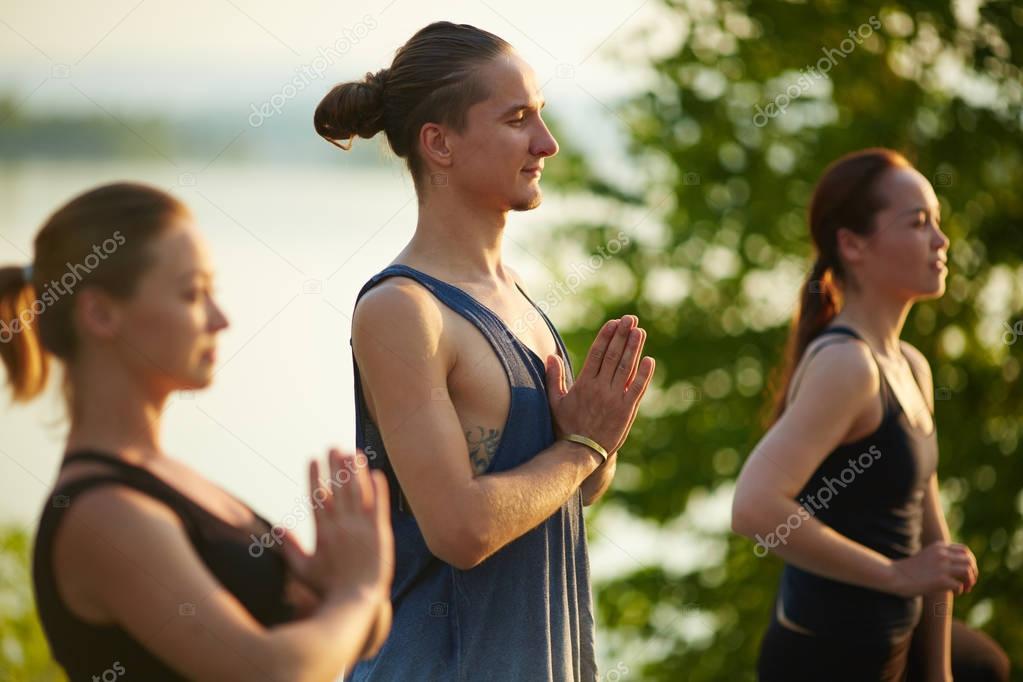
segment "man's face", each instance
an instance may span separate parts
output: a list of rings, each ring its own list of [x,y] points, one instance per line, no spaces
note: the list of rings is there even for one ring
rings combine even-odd
[[[448,133],[453,162],[448,172],[450,185],[474,204],[489,206],[499,210],[529,210],[539,205],[543,198],[539,183],[545,157],[556,155],[559,146],[540,116],[544,103],[532,68],[514,52],[510,52],[483,66],[477,76],[490,89],[490,97],[468,109],[464,131]]]

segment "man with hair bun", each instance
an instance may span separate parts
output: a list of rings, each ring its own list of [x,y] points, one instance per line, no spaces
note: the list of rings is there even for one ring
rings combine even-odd
[[[383,130],[395,155],[406,160],[417,190],[419,211],[415,235],[390,265],[366,282],[356,302],[352,331],[358,447],[378,453],[371,464],[388,474],[396,548],[392,631],[376,656],[355,666],[351,680],[596,681],[593,613],[583,509],[601,496],[613,479],[617,454],[627,436],[654,369],[654,359],[641,356],[646,334],[632,314],[603,324],[576,379],[559,334],[524,291],[519,277],[503,262],[502,245],[508,212],[535,209],[543,199],[539,181],[545,162],[559,147],[540,116],[544,103],[532,69],[503,39],[471,26],[440,22],[424,27],[398,50],[390,67],[333,88],[315,109],[314,124],[319,135],[346,150],[354,137],[368,138]]]

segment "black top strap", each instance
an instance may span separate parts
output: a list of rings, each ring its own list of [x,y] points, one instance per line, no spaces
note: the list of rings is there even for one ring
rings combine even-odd
[[[90,450],[79,450],[65,455],[62,467],[72,461],[90,461],[113,465],[122,471],[145,471],[144,469],[135,465],[129,463],[111,454]]]
[[[856,338],[862,341],[864,339],[853,329],[843,325],[834,325],[825,328],[818,336],[829,334],[840,334]]]
[[[906,361],[909,367],[912,376],[924,401],[924,405],[933,419],[934,413],[932,405],[928,402],[926,393],[921,383],[913,362],[906,358]],[[904,352],[902,357],[905,357]]]
[[[187,514],[181,513],[180,505],[194,507],[199,505],[165,481],[143,467],[132,464],[108,453],[90,450],[74,451],[65,456],[62,467],[71,462],[86,461],[106,464],[115,468],[116,473],[100,474],[76,479],[58,487],[56,491],[67,493],[66,491],[73,490],[80,493],[83,488],[77,484],[81,481],[99,483],[111,479],[141,491],[169,505],[184,518]]]
[[[167,505],[181,520],[190,535],[197,531],[197,527],[194,516],[188,512],[193,508],[203,508],[194,502],[157,476],[144,469],[104,453],[83,451],[72,453],[66,457],[62,466],[71,461],[92,461],[113,465],[116,470],[112,472],[104,472],[85,475],[54,487],[51,505],[55,508],[68,507],[75,496],[92,488],[108,485],[122,485],[139,491]]]
[[[822,330],[814,340],[830,335],[837,335],[854,338],[864,343],[870,352],[878,369],[880,380],[880,393],[882,401],[883,419],[889,416],[892,406],[891,392],[883,371],[870,345],[852,328],[842,325],[833,325]],[[792,387],[786,399],[795,393],[812,358],[823,348],[836,343],[841,343],[842,339],[826,339],[813,348],[803,361],[798,374],[793,380]]]
[[[220,523],[230,525],[219,517],[163,479],[143,467],[129,463],[111,454],[92,450],[83,450],[73,452],[65,456],[62,467],[73,461],[88,461],[111,465],[117,470],[116,480],[158,499],[171,507],[184,521],[188,515],[182,508],[196,509]],[[235,497],[238,502],[248,508],[261,526],[273,527],[271,523],[248,505]],[[60,492],[69,486],[73,486],[80,480],[92,481],[94,477],[88,476],[81,479],[77,479],[61,487]]]

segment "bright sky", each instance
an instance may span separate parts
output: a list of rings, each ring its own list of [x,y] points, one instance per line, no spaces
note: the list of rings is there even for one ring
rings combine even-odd
[[[264,97],[278,89],[324,50],[340,41],[345,50],[335,55],[323,77],[326,82],[347,79],[388,64],[395,49],[423,25],[442,19],[474,24],[508,39],[536,69],[541,80],[569,86],[584,99],[590,93],[602,97],[636,88],[635,76],[627,76],[619,64],[608,61],[612,47],[634,52],[676,45],[682,28],[677,21],[665,21],[662,5],[655,0],[628,0],[618,3],[469,0],[446,1],[441,12],[435,4],[407,0],[305,1],[283,3],[266,0],[115,0],[74,2],[0,0],[0,89],[14,87],[30,109],[91,106],[88,97],[110,107],[157,108],[169,111],[231,107],[238,97]],[[631,39],[643,27],[656,30],[655,38]]]

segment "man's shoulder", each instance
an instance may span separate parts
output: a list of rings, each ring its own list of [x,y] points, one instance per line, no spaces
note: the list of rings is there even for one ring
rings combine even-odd
[[[381,280],[362,294],[356,305],[356,313],[363,308],[376,308],[392,306],[401,307],[405,306],[426,307],[436,301],[425,287],[413,279],[405,276],[395,275]]]
[[[378,283],[363,294],[356,304],[352,319],[352,336],[357,344],[360,337],[368,335],[379,338],[385,336],[398,344],[405,342],[421,343],[431,340],[437,341],[441,336],[444,327],[442,307],[426,288],[411,279],[403,277],[390,277]]]

